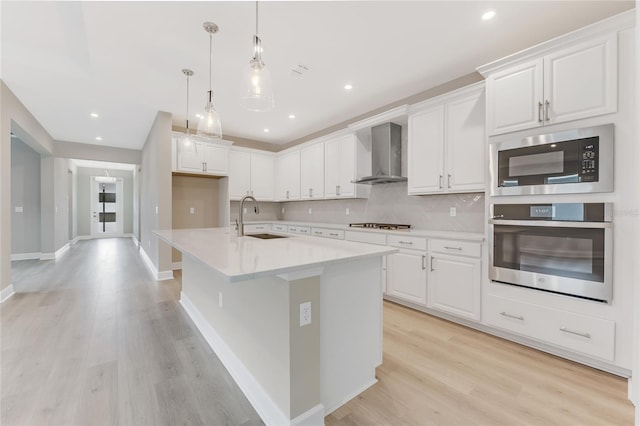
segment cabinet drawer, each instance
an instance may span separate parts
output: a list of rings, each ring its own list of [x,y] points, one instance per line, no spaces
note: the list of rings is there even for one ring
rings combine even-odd
[[[460,255],[475,257],[481,257],[481,243],[477,242],[473,242],[452,240],[429,239],[429,250],[432,252],[436,252],[449,254]]]
[[[308,235],[310,234],[310,229],[309,227],[299,226],[288,226],[288,232],[293,233]]]
[[[247,224],[249,225],[245,225],[244,229],[245,233],[260,233],[262,232],[271,230],[271,225],[269,224]]]
[[[388,245],[400,248],[410,249],[417,250],[427,250],[427,242],[426,238],[422,237],[403,236],[395,235],[388,235]]]
[[[489,303],[485,311],[487,315],[486,323],[509,330],[576,352],[611,361],[615,360],[615,325],[614,321],[563,311],[489,295],[487,299]]]
[[[281,224],[272,224],[272,230],[277,231],[284,232],[288,232],[288,228],[287,225]]]
[[[345,231],[345,239],[348,241],[367,243],[372,244],[383,245],[387,245],[387,237],[385,234],[371,233],[363,232]]]
[[[317,228],[312,228],[311,233],[312,236],[316,236],[321,237],[337,239],[343,239],[345,238],[343,230],[336,230]]]

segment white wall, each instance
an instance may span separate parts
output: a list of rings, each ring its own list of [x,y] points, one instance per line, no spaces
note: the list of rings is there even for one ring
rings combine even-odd
[[[16,138],[12,138],[11,143],[11,224],[12,228],[11,239],[11,254],[40,253],[41,249],[40,232],[41,211],[40,168],[41,155]],[[16,207],[21,207],[23,212],[16,212]]]

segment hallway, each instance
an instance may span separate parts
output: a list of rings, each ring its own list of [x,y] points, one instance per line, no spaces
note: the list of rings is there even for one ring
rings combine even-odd
[[[1,310],[1,350],[2,392],[0,423],[4,425],[54,424],[58,425],[87,424],[167,425],[184,424],[261,424],[261,420],[179,305],[180,282],[173,280],[155,282],[146,269],[131,239],[114,238],[79,241],[58,261],[21,261],[12,263],[12,277],[17,293],[3,304]]]

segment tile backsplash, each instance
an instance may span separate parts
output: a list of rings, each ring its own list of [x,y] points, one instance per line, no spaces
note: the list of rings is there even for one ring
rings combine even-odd
[[[373,185],[368,199],[325,200],[276,203],[260,202],[260,214],[256,215],[250,202],[244,206],[248,207],[245,217],[246,221],[267,220],[280,220],[345,224],[360,222],[374,222],[408,224],[417,229],[484,233],[484,193],[445,194],[422,196],[407,196],[407,182]],[[231,202],[231,223],[238,215],[239,202]],[[456,208],[456,216],[450,216],[451,207]],[[345,215],[348,207],[350,215]]]

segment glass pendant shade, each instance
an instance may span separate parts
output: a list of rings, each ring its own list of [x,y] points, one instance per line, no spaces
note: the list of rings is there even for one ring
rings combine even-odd
[[[240,99],[240,104],[245,108],[252,111],[267,111],[271,109],[275,106],[271,76],[269,71],[262,60],[258,58],[255,58],[250,61],[249,65],[245,70],[243,79],[245,86],[244,92]]]
[[[204,117],[200,119],[197,131],[197,135],[201,137],[213,139],[222,139],[221,123],[220,116],[211,102],[208,102],[205,108],[204,113]]]
[[[197,152],[197,148],[193,141],[192,142],[189,126],[189,78],[195,73],[191,70],[186,68],[181,71],[186,77],[186,86],[187,90],[186,95],[186,125],[184,135],[180,138],[181,148],[182,152]]]

